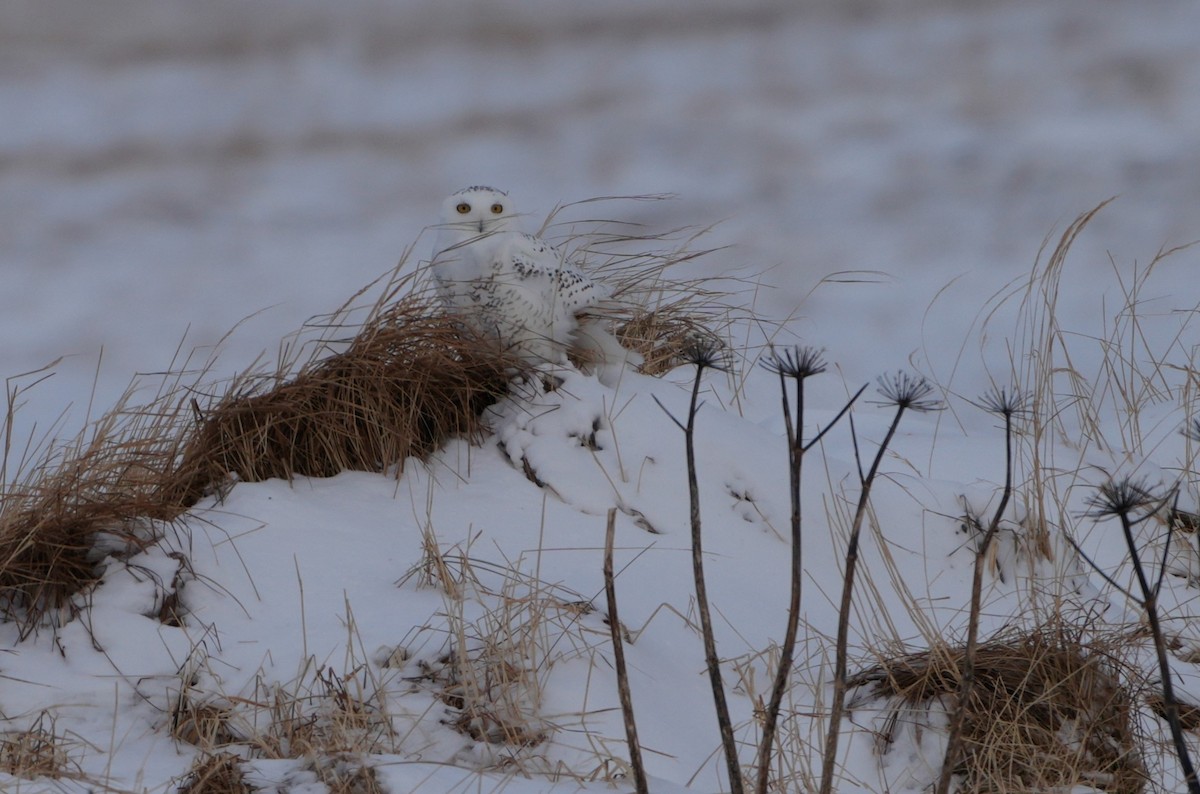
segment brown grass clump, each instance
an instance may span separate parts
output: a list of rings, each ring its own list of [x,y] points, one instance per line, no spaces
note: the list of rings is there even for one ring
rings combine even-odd
[[[447,707],[442,723],[477,742],[503,749],[505,764],[535,759],[520,752],[546,744],[561,727],[559,714],[552,720],[543,713],[542,691],[553,665],[568,658],[590,657],[609,632],[596,626],[595,609],[587,598],[560,585],[552,584],[523,569],[522,560],[500,564],[476,558],[456,546],[443,552],[431,539],[425,543],[425,560],[412,568],[399,582],[441,588],[446,599],[445,650],[434,659],[416,659],[417,675],[407,680],[423,682]],[[483,609],[478,615],[468,604]]]
[[[339,672],[308,657],[293,680],[285,683],[271,683],[260,678],[252,697],[229,698],[229,708],[222,716],[225,734],[235,736],[250,758],[280,759],[337,757],[350,754],[355,756],[398,752],[400,737],[393,729],[388,707],[389,691],[385,683],[375,678],[368,665],[352,654],[349,670]]]
[[[694,346],[697,340],[712,340],[720,347],[727,346],[725,342],[712,328],[712,324],[692,308],[682,303],[677,305],[668,305],[656,310],[648,310],[637,312],[617,328],[616,334],[622,345],[641,354],[644,361],[639,371],[648,375],[661,375],[688,361],[687,351]]]
[[[110,545],[135,550],[157,539],[152,520],[173,521],[199,499],[231,481],[332,475],[347,469],[377,471],[402,465],[407,457],[428,455],[449,437],[480,433],[479,412],[501,394],[518,363],[485,341],[463,333],[421,294],[409,294],[383,307],[382,300],[344,351],[303,364],[293,377],[241,375],[210,408],[202,408],[188,390],[175,385],[147,407],[130,408],[123,401],[66,448],[52,450],[5,488],[0,506],[0,611],[21,621],[26,633],[41,625],[47,615],[70,606],[72,596],[97,580],[95,541],[105,534]]]
[[[91,554],[97,537],[104,532],[117,546],[135,547],[152,540],[148,520],[171,520],[183,511],[180,505],[164,502],[158,491],[162,473],[170,470],[179,447],[178,412],[165,403],[156,410],[129,410],[123,401],[66,449],[50,450],[40,464],[20,474],[16,482],[0,484],[0,613],[23,618],[26,632],[41,622],[44,615],[68,607],[71,596],[99,577]]]
[[[374,768],[357,761],[353,755],[315,759],[308,767],[326,787],[331,794],[388,794],[388,790],[381,785]]]
[[[183,687],[175,699],[170,712],[170,735],[177,740],[189,744],[208,752],[220,747],[238,743],[243,739],[232,730],[231,723],[234,718],[234,711],[230,706],[202,700],[193,696],[189,687]]]
[[[1117,663],[1102,648],[1086,646],[1068,626],[1052,625],[980,645],[977,651],[975,685],[966,707],[961,762],[954,771],[962,781],[959,791],[986,794],[1067,789],[1074,785],[1089,786],[1116,794],[1136,794],[1144,790],[1146,778],[1135,733],[1134,702],[1120,679]],[[871,686],[870,694],[891,700],[891,713],[881,739],[885,753],[904,710],[940,703],[955,709],[963,648],[941,647],[888,660],[849,679],[850,686]]]
[[[30,728],[20,731],[7,731],[0,733],[0,770],[12,776],[28,779],[42,778],[83,780],[87,778],[68,752],[68,743],[56,731],[53,717],[43,711]]]
[[[345,351],[306,365],[295,377],[260,392],[238,387],[204,415],[199,427],[183,447],[181,464],[166,487],[167,501],[192,503],[210,488],[231,476],[243,482],[299,476],[331,476],[346,470],[379,471],[402,464],[410,456],[424,457],[438,448],[448,437],[479,434],[479,413],[502,394],[517,362],[478,338],[471,337],[419,299],[403,299],[361,330]]]
[[[1179,720],[1184,730],[1200,733],[1200,706],[1180,701],[1177,705]],[[1167,715],[1166,703],[1161,693],[1155,693],[1148,697],[1146,702],[1151,711],[1161,718],[1166,719]]]
[[[178,794],[249,794],[255,790],[246,781],[241,767],[242,759],[232,753],[220,753],[213,755],[199,755],[188,775],[176,790]]]

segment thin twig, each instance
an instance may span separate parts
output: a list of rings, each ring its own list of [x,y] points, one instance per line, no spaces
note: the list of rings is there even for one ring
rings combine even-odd
[[[898,373],[893,378],[881,380],[881,392],[887,401],[896,406],[896,412],[866,475],[861,477],[861,488],[847,546],[841,601],[839,605],[832,701],[824,750],[820,794],[831,794],[840,732],[840,724],[845,708],[848,632],[853,589],[861,531],[869,503],[870,494],[883,458],[906,410],[925,411],[937,409],[939,402],[928,397],[932,389],[924,379],[912,377],[904,373]],[[855,441],[855,454],[858,459],[858,445]]]
[[[946,751],[934,794],[947,794],[953,773],[958,764],[963,751],[962,734],[975,682],[975,668],[981,607],[982,578],[987,556],[1012,493],[1013,459],[1013,410],[1004,411],[1005,425],[1005,482],[1000,502],[978,547],[974,564],[966,643],[962,661],[956,711],[952,717],[948,734]]]
[[[707,668],[713,695],[719,730],[726,761],[731,794],[743,794],[743,785],[737,748],[721,676],[704,576],[699,490],[696,469],[694,437],[699,394],[704,364],[697,360],[696,372],[691,395],[685,433],[686,461],[688,472],[693,573]]]
[[[619,696],[622,710],[635,786],[636,794],[648,794],[648,783],[643,763],[634,715],[632,698],[625,660],[621,627],[618,615],[613,560],[616,508],[608,510],[603,570],[609,622],[612,641]]]

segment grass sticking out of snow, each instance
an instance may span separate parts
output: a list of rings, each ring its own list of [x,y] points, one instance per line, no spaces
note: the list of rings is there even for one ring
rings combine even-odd
[[[88,780],[75,759],[81,742],[63,735],[58,731],[53,713],[42,711],[27,729],[0,732],[0,771],[17,778],[29,780],[43,779],[60,780],[68,779],[84,781]]]
[[[198,755],[190,772],[177,788],[178,794],[251,794],[254,790],[246,781],[241,768],[241,758],[232,753],[219,753],[211,755]]]
[[[596,605],[600,518],[615,508],[620,563],[614,584],[628,630],[629,684],[650,773],[711,790],[726,784],[714,731],[689,704],[704,699],[693,592],[680,563],[688,554],[682,442],[663,411],[682,416],[680,381],[630,376],[615,387],[567,370],[557,389],[511,381],[517,363],[435,313],[417,271],[375,283],[379,297],[357,304],[366,291],[283,347],[277,364],[216,385],[202,383],[207,367],[172,373],[149,406],[118,405],[77,440],[18,466],[0,507],[0,592],[22,656],[41,654],[62,687],[91,676],[114,683],[111,747],[152,737],[176,748],[169,774],[187,793],[240,792],[268,784],[370,793],[411,784],[418,764],[476,773],[484,790],[529,780],[586,788],[624,775],[606,624]],[[1148,558],[1170,567],[1160,600],[1177,670],[1189,669],[1197,561],[1193,538],[1165,547],[1164,532],[1194,535],[1193,438],[1175,432],[1194,399],[1196,367],[1181,329],[1164,337],[1143,312],[1146,272],[1123,285],[1117,320],[1090,337],[1062,327],[1056,302],[1068,250],[1093,213],[1070,226],[1044,267],[990,305],[981,328],[994,339],[999,318],[1016,307],[1018,332],[998,381],[1030,393],[1032,402],[1014,429],[1016,478],[983,572],[981,627],[958,774],[965,790],[998,793],[1075,785],[1124,794],[1175,774],[1159,740],[1145,641],[1114,584],[1129,572],[1110,544],[1089,539],[1081,508],[1102,475],[1161,455],[1163,471],[1187,482],[1168,519],[1138,526]],[[769,790],[817,785],[830,721],[836,609],[849,528],[862,528],[859,573],[847,604],[846,660],[859,669],[833,769],[837,791],[922,789],[937,777],[938,743],[962,681],[963,571],[969,569],[996,492],[974,469],[1003,458],[940,429],[940,418],[916,414],[881,461],[879,483],[860,512],[864,460],[888,425],[858,403],[845,431],[822,436],[805,481],[805,576],[796,652],[785,690]],[[763,726],[763,704],[780,659],[786,493],[778,421],[735,416],[779,402],[743,371],[726,387],[706,381],[695,428],[708,576],[740,770],[746,774]],[[615,329],[658,373],[701,348],[724,358],[743,320],[704,284],[668,280],[663,271],[691,256],[693,240],[579,220],[562,235],[577,258],[610,275],[627,305]],[[58,772],[26,763],[27,774],[74,780],[97,770],[102,740],[73,741],[46,716],[38,734],[8,719],[4,756],[54,759]],[[834,399],[816,382],[805,437],[832,419]],[[84,706],[54,706],[61,720],[87,718],[99,698],[75,691]],[[1115,578],[1102,582],[1075,557],[1067,533]],[[28,688],[14,684],[14,713],[41,714]],[[941,384],[952,415],[970,425],[952,388]],[[952,482],[931,475],[941,457],[954,458]],[[51,616],[59,619],[52,637],[28,635]],[[127,751],[112,786],[131,786]],[[350,468],[395,477],[331,476]]]
[[[902,731],[919,730],[920,714],[964,708],[963,757],[954,772],[962,778],[959,791],[984,793],[1058,789],[1079,785],[1097,786],[1115,794],[1138,794],[1146,782],[1136,725],[1134,700],[1127,685],[1124,665],[1113,655],[1121,650],[1118,639],[1091,640],[1077,627],[1056,623],[991,639],[977,649],[974,685],[969,703],[956,703],[964,649],[943,644],[921,652],[883,659],[878,665],[851,676],[850,685],[866,689],[857,704],[865,710],[871,697],[886,702],[877,744],[884,755]]]
[[[186,368],[165,375],[157,397],[148,405],[131,405],[135,389],[71,443],[33,451],[13,473],[5,469],[0,517],[0,611],[32,630],[50,616],[58,624],[71,618],[72,597],[96,581],[97,540],[133,551],[154,540],[146,520],[172,521],[207,494],[221,493],[235,483],[301,476],[330,476],[346,470],[401,472],[408,457],[423,458],[454,436],[479,437],[481,411],[503,394],[520,361],[488,341],[471,335],[438,310],[419,270],[401,275],[404,261],[390,275],[365,288],[333,314],[309,322],[318,337],[283,346],[273,372],[253,367],[223,386],[203,382],[211,361],[197,373]],[[696,335],[715,336],[727,329],[732,310],[698,284],[668,279],[665,270],[704,252],[688,250],[696,236],[610,234],[600,231],[609,221],[578,222],[570,243],[616,281],[625,308],[618,332],[625,344],[645,354],[649,371],[661,373],[675,364],[680,346]],[[356,301],[374,287],[379,294],[361,321]],[[653,242],[666,247],[632,253],[630,247]],[[10,427],[17,394],[9,394]]]

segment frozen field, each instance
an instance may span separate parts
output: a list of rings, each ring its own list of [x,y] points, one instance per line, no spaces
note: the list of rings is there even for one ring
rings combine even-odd
[[[505,186],[536,220],[558,203],[607,194],[674,193],[678,201],[620,209],[653,229],[719,223],[709,240],[731,248],[696,264],[704,273],[764,273],[758,310],[773,319],[798,311],[797,334],[832,351],[856,375],[896,366],[933,337],[956,339],[988,295],[1029,268],[1045,236],[1106,197],[1119,196],[1077,248],[1079,304],[1093,306],[1092,274],[1148,260],[1158,249],[1200,238],[1200,50],[1193,45],[1200,9],[1192,2],[813,2],[517,3],[239,2],[10,0],[0,7],[0,335],[0,372],[8,378],[67,355],[58,377],[40,386],[22,416],[46,421],[74,402],[68,428],[79,426],[101,349],[98,404],[110,404],[134,372],[167,368],[177,346],[211,345],[243,318],[261,311],[229,344],[222,371],[239,370],[310,316],[330,309],[395,263],[434,218],[442,195],[469,183]],[[873,283],[827,285],[808,295],[827,274],[847,270],[879,271]],[[943,305],[924,315],[937,290],[963,275]],[[428,237],[417,242],[415,257],[428,256]]]
[[[1063,397],[1064,436],[1044,443],[1059,457],[1039,462],[1070,482],[1054,495],[1053,559],[1032,559],[1017,541],[1024,508],[1011,507],[1002,562],[1017,576],[987,581],[984,635],[1062,597],[1118,626],[1135,626],[1142,616],[1065,547],[1069,531],[1109,573],[1130,581],[1120,550],[1083,512],[1106,471],[1135,471],[1167,482],[1185,465],[1185,507],[1195,510],[1194,449],[1177,430],[1194,415],[1200,247],[1166,258],[1135,297],[1132,286],[1158,251],[1200,239],[1200,5],[1193,2],[951,2],[944,0],[501,2],[134,1],[4,0],[0,27],[0,372],[20,394],[14,437],[71,434],[114,402],[136,373],[159,373],[226,337],[209,380],[247,368],[313,315],[329,312],[411,252],[407,268],[428,257],[443,195],[470,184],[508,188],[535,228],[556,205],[601,196],[673,194],[672,201],[621,201],[568,208],[566,219],[603,215],[657,231],[715,225],[697,245],[721,248],[684,266],[782,330],[779,340],[823,347],[832,370],[810,394],[809,430],[831,419],[849,392],[882,372],[911,367],[938,383],[951,411],[907,417],[873,503],[882,535],[867,542],[851,646],[860,660],[887,642],[962,635],[973,555],[959,527],[963,497],[990,506],[1003,476],[997,420],[967,405],[1031,351],[1010,293],[1075,216],[1116,195],[1073,246],[1055,301],[1070,361],[1097,384],[1095,428]],[[175,791],[198,753],[171,723],[182,694],[236,711],[238,736],[255,734],[271,691],[321,709],[338,685],[371,684],[372,730],[387,725],[369,760],[387,791],[599,792],[625,751],[602,615],[561,610],[597,600],[604,513],[617,506],[622,619],[641,633],[628,652],[655,792],[726,790],[692,610],[682,439],[661,410],[684,411],[690,368],[661,379],[632,374],[614,390],[574,373],[558,392],[510,395],[487,415],[495,435],[476,447],[457,440],[398,480],[355,471],[326,479],[238,484],[224,501],[206,498],[138,555],[107,557],[102,584],[78,597],[79,619],[23,640],[12,622],[0,622],[0,715],[13,730],[46,713],[85,780],[54,783],[61,790]],[[770,645],[779,641],[785,604],[788,507],[776,379],[753,367],[739,395],[715,375],[706,386],[701,477],[718,632],[740,737],[750,742]],[[854,449],[839,428],[806,483],[804,620],[785,744],[812,765],[824,707],[845,527],[841,498],[854,499]],[[516,709],[550,739],[518,759],[447,724],[448,642],[455,628],[480,641],[536,620],[510,611],[524,593],[543,613],[539,700]],[[941,758],[940,732],[909,731],[882,761],[872,737],[881,720],[866,709],[844,724],[839,791],[923,791]],[[1180,643],[1172,663],[1185,695],[1200,700],[1195,609],[1200,552],[1175,549],[1163,601]],[[483,571],[476,598],[463,600],[404,575],[430,561],[424,542]],[[303,763],[259,755],[246,770],[265,791],[324,792]],[[887,412],[865,402],[855,410],[864,450],[884,434]],[[1176,791],[1175,762],[1159,748],[1147,761],[1151,790]],[[175,626],[155,618],[172,592],[185,612]],[[1143,707],[1141,730],[1160,737],[1164,726]],[[49,379],[30,373],[65,355]],[[1143,382],[1121,378],[1166,363]]]

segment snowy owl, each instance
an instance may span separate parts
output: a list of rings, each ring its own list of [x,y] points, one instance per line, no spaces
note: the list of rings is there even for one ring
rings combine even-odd
[[[604,283],[588,277],[544,240],[516,229],[517,216],[506,192],[476,185],[450,195],[443,204],[431,268],[442,300],[463,323],[489,337],[531,364],[565,365],[569,350],[594,363],[602,381],[616,380],[624,363],[641,364],[641,356],[626,350],[600,322],[607,303],[610,307],[611,291]]]

